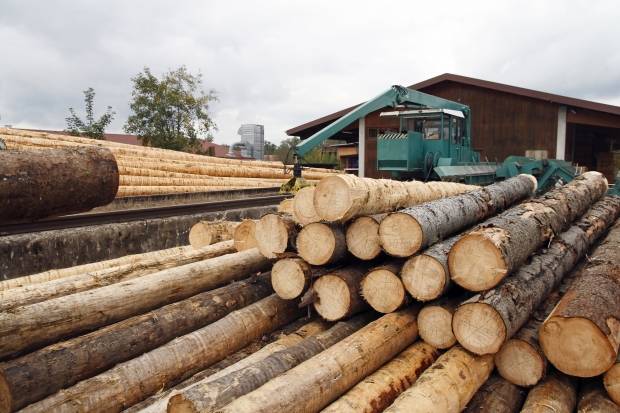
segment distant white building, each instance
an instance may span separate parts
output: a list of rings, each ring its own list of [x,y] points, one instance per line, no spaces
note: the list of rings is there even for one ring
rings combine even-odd
[[[241,138],[241,143],[244,144],[248,156],[260,160],[264,160],[264,126],[256,124],[244,124],[239,127],[238,134]]]

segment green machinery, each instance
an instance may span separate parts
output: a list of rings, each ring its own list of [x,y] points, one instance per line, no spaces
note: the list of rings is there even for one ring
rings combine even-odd
[[[471,109],[466,105],[399,86],[393,86],[387,91],[359,106],[308,138],[296,147],[294,178],[286,187],[300,186],[297,179],[301,177],[301,166],[299,160],[311,150],[357,120],[375,111],[388,107],[396,110],[383,112],[379,116],[386,117],[393,116],[399,119],[399,130],[383,133],[377,137],[377,169],[391,173],[395,179],[409,179],[454,181],[483,185],[523,173],[527,173],[537,176],[539,184],[539,191],[545,191],[557,183],[564,183],[573,179],[576,170],[570,163],[559,160],[541,160],[518,156],[510,156],[502,164],[481,161],[480,154],[472,149],[471,128]]]

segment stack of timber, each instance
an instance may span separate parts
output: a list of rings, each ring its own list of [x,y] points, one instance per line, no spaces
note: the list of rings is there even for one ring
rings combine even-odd
[[[55,153],[49,150],[74,152],[79,151],[105,151],[112,161],[115,173],[103,175],[99,173],[104,164],[92,168],[90,181],[76,168],[87,169],[89,164],[74,163],[70,169],[60,168],[48,176],[49,182],[59,181],[54,177],[62,173],[62,182],[67,179],[80,180],[86,184],[94,179],[100,181],[107,176],[114,180],[112,199],[116,197],[141,196],[178,193],[207,192],[237,189],[262,188],[278,188],[292,177],[291,168],[287,168],[280,162],[276,162],[214,157],[175,151],[65,135],[6,128],[0,128],[0,139],[6,142],[8,150],[4,157],[31,158]],[[320,168],[304,168],[304,178],[310,183],[316,183],[320,179],[337,174],[339,171]],[[83,203],[90,205],[109,196],[109,191],[89,191],[87,185],[74,187],[84,192]],[[63,198],[68,200],[66,189],[75,188],[64,184]],[[92,182],[100,186],[108,182]],[[93,200],[94,193],[102,199]],[[76,169],[76,174],[68,173]],[[20,190],[23,195],[23,184]],[[43,162],[42,169],[47,163]]]

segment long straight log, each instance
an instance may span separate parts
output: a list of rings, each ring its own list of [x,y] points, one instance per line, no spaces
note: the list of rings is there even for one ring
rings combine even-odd
[[[576,403],[576,384],[575,380],[561,373],[554,371],[547,375],[547,377],[529,391],[521,413],[538,413],[542,412],[565,413],[573,413]]]
[[[426,369],[435,361],[439,354],[436,349],[424,342],[418,341],[406,349],[378,370],[367,377],[338,399],[324,409],[321,413],[376,413],[381,412],[391,404],[398,395],[411,386]]]
[[[270,294],[269,276],[262,276],[254,280],[241,281],[222,288],[199,294],[187,299],[159,308],[148,313],[121,321],[88,334],[55,344],[18,358],[0,364],[0,412],[14,411],[43,398],[61,389],[93,376],[119,363],[138,356],[159,346],[181,335],[189,333],[221,318],[230,312],[248,305]]]
[[[620,413],[620,406],[619,406],[607,396],[599,378],[595,379],[591,379],[580,383],[579,395],[577,405],[577,413]]]
[[[453,315],[459,305],[466,300],[467,295],[458,295],[443,297],[437,300],[431,301],[423,306],[418,316],[418,325],[421,339],[438,349],[447,349],[456,344],[456,338],[453,333],[452,328],[452,321]]]
[[[315,295],[314,308],[320,316],[329,321],[336,321],[352,315],[362,310],[367,307],[359,292],[362,280],[369,268],[369,264],[357,263],[348,266],[336,269],[318,278],[314,283],[312,287]]]
[[[92,290],[64,296],[14,309],[10,312],[0,313],[0,357],[54,342],[64,337],[97,328],[181,299],[186,298],[199,292],[239,279],[268,268],[271,263],[257,251],[253,249],[193,263],[161,271],[130,280]]]
[[[300,189],[295,195],[293,199],[293,210],[292,215],[297,224],[303,226],[320,221],[320,217],[317,214],[313,203],[315,187],[313,186],[309,186]]]
[[[347,226],[346,233],[346,238],[347,248],[351,254],[357,258],[364,260],[371,260],[379,256],[382,252],[381,243],[379,235],[379,226],[386,214],[378,214],[370,216],[363,216],[356,218]]]
[[[42,283],[33,284],[4,291],[0,291],[0,311],[5,311],[15,307],[22,306],[101,287],[139,277],[169,268],[183,265],[235,252],[232,241],[227,241],[194,250],[184,251],[175,255],[149,256],[150,258],[141,260],[136,263],[131,263],[118,266],[113,266],[96,271],[82,273]]]
[[[449,253],[448,263],[452,280],[464,288],[473,291],[483,291],[493,287],[509,274],[524,264],[526,259],[553,236],[565,230],[568,225],[582,214],[607,191],[607,182],[604,176],[598,172],[592,171],[577,177],[569,183],[542,196],[516,206],[495,217],[484,222],[456,242]]]
[[[180,187],[202,186],[276,186],[287,181],[285,179],[279,180],[270,180],[266,181],[262,179],[244,178],[218,177],[212,177],[198,176],[193,178],[161,177],[138,176],[124,175],[120,175],[119,180],[119,185],[124,186],[182,186]]]
[[[326,406],[408,346],[417,338],[416,309],[410,308],[385,315],[343,340],[285,373],[271,380],[256,390],[237,399],[220,410],[223,413],[235,413],[308,412],[316,412]]]
[[[557,369],[567,374],[580,377],[592,377],[604,373],[613,366],[618,356],[620,341],[620,263],[618,252],[620,248],[620,221],[611,228],[610,232],[590,256],[590,260],[577,276],[574,282],[545,321],[539,332],[539,341],[546,356]]]
[[[493,369],[493,356],[479,356],[473,355],[460,347],[455,346],[438,358],[436,362],[422,374],[412,387],[401,394],[385,412],[394,413],[406,412],[411,413],[423,412],[448,413],[456,413],[462,411],[474,395],[490,375]]]
[[[73,411],[78,405],[80,411],[97,411],[116,412],[128,407],[165,388],[207,367],[246,345],[255,339],[301,316],[302,311],[291,301],[285,301],[273,295],[234,312],[215,322],[192,333],[180,337],[165,345],[119,365],[95,377],[82,381],[71,387],[25,408],[23,413],[48,412],[52,409],[62,411]]]
[[[361,282],[360,289],[361,294],[365,301],[375,310],[382,313],[390,313],[404,306],[407,302],[407,296],[401,280],[398,275],[403,263],[401,260],[393,259],[385,262],[381,265],[373,268],[367,272]]]
[[[281,214],[270,213],[265,215],[256,223],[255,230],[255,237],[258,248],[263,255],[268,258],[277,258],[287,251],[291,251],[295,249],[298,230],[293,220],[288,216]]]
[[[516,413],[520,411],[525,399],[525,393],[522,389],[499,376],[494,374],[486,381],[474,396],[464,411],[466,413],[485,413],[489,412],[496,413]]]
[[[233,235],[234,245],[237,251],[241,251],[257,247],[257,243],[255,235],[256,220],[243,220],[240,225],[235,228]]]
[[[614,365],[605,373],[603,381],[606,391],[609,396],[616,404],[620,405],[620,353]]]
[[[383,249],[390,255],[401,257],[409,257],[424,248],[444,238],[468,227],[507,208],[511,205],[533,194],[537,186],[536,178],[530,175],[523,174],[498,183],[453,197],[441,199],[408,208],[388,215],[380,224],[379,232]]]
[[[344,229],[341,225],[316,222],[304,226],[299,233],[296,244],[297,250],[300,256],[311,265],[326,265],[335,264],[347,256],[347,249]]]
[[[189,233],[189,244],[195,248],[201,248],[213,244],[233,239],[234,232],[240,223],[235,221],[200,221],[192,226]]]
[[[529,264],[522,267],[513,275],[491,290],[474,296],[459,307],[453,316],[453,331],[459,343],[469,350],[477,354],[494,354],[499,350],[504,342],[515,334],[527,321],[533,312],[558,285],[562,279],[586,253],[589,246],[595,242],[615,220],[620,215],[620,197],[607,197],[597,203],[580,219],[566,231],[558,235],[546,250],[532,257]]]
[[[184,193],[196,193],[245,189],[257,187],[266,187],[261,185],[253,186],[224,186],[221,185],[217,186],[147,186],[119,186],[117,194],[117,198],[136,196],[143,196],[162,195]],[[277,184],[269,185],[267,186],[277,188]]]
[[[291,369],[345,338],[361,328],[373,319],[372,315],[368,313],[354,317],[350,320],[338,323],[326,331],[305,339],[295,345],[273,354],[258,362],[213,381],[198,384],[171,399],[168,408],[168,412],[173,413],[200,412],[213,412],[240,397],[258,388],[275,377]]]
[[[110,203],[116,195],[119,184],[119,176],[116,162],[110,150],[97,148],[72,148],[62,149],[26,151],[6,150],[0,152],[0,221],[17,220],[33,220],[49,216],[82,212]]]

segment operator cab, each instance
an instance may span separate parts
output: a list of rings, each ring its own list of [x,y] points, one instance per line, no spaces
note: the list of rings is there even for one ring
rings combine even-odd
[[[424,140],[437,140],[450,139],[453,144],[461,145],[465,131],[465,117],[462,111],[446,109],[409,109],[399,111],[381,112],[379,116],[383,117],[398,116],[400,123],[399,130],[403,133],[407,133],[411,131],[421,133]]]

